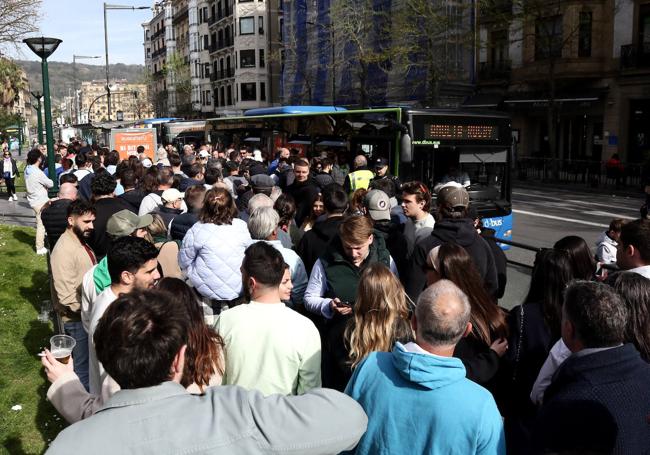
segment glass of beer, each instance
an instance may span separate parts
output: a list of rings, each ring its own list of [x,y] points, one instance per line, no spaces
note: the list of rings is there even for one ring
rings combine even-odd
[[[50,350],[51,354],[60,362],[66,364],[68,363],[72,352],[76,344],[76,340],[72,337],[67,335],[55,335],[51,337],[50,342],[51,347]]]

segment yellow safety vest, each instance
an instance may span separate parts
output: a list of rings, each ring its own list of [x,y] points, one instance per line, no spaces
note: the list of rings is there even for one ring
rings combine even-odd
[[[357,190],[362,188],[366,190],[369,186],[370,182],[374,177],[374,173],[369,170],[359,170],[353,172],[349,174],[350,187],[350,196]]]

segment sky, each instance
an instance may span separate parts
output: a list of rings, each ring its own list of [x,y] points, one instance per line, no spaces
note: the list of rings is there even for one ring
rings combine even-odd
[[[74,55],[101,56],[101,59],[77,59],[77,61],[86,64],[105,65],[103,11],[103,1],[97,0],[42,0],[40,29],[43,36],[58,38],[64,40],[48,61],[72,62]],[[143,35],[142,23],[152,18],[152,10],[107,10],[109,63],[144,64]],[[110,0],[105,3],[116,5],[137,6],[152,6],[154,0]],[[27,47],[20,57],[29,60],[39,60]]]

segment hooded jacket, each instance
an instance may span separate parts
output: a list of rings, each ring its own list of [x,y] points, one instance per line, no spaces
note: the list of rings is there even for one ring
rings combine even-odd
[[[383,454],[406,453],[419,453],[442,454],[451,453],[474,454],[505,454],[505,446],[502,420],[492,396],[487,390],[465,378],[465,369],[461,361],[455,358],[438,356],[426,353],[413,342],[405,346],[398,342],[391,352],[373,352],[357,367],[345,391],[363,407],[369,418],[368,428],[355,450],[356,454]]]
[[[435,247],[451,242],[455,243],[464,248],[472,258],[483,280],[489,294],[495,296],[498,289],[497,270],[492,252],[486,240],[480,237],[469,218],[455,219],[444,218],[436,222],[431,235],[419,241],[415,247],[411,259],[411,266],[406,278],[406,290],[410,297],[415,301],[426,285],[426,277],[424,269],[429,251]]]
[[[617,247],[618,243],[613,239],[607,235],[607,232],[603,232],[599,238],[597,242],[597,246],[596,257],[598,261],[603,263],[608,264],[616,263]]]
[[[301,226],[305,219],[309,214],[312,208],[313,203],[315,199],[320,192],[320,189],[316,181],[310,176],[306,182],[295,182],[286,188],[286,193],[290,194],[294,199],[296,204],[296,210],[297,208],[295,219],[297,225]]]
[[[305,233],[297,247],[296,251],[303,261],[308,274],[311,274],[311,271],[317,259],[324,254],[331,239],[338,235],[338,228],[343,218],[342,216],[334,216],[323,221],[315,223],[311,230]]]

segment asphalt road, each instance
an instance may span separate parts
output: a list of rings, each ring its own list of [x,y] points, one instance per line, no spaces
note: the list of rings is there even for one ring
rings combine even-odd
[[[627,197],[556,189],[549,186],[541,187],[526,186],[521,188],[515,185],[513,192],[513,241],[536,247],[552,247],[556,241],[568,235],[576,235],[585,239],[595,253],[597,239],[607,228],[613,218],[634,219],[639,218],[639,209],[644,200],[642,195],[635,197]],[[530,269],[511,265],[508,271],[508,283],[505,296],[499,303],[508,309],[522,302],[528,289]],[[506,254],[509,260],[529,265],[534,262],[534,252],[512,247]]]

